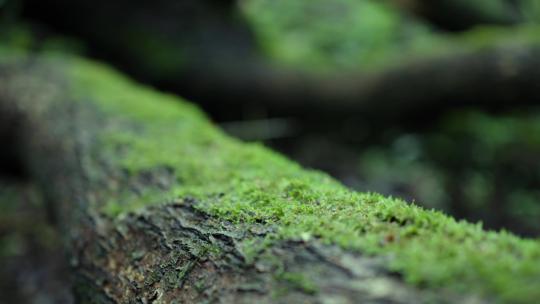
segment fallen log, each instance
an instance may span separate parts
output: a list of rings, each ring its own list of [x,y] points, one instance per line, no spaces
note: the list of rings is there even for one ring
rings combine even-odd
[[[355,193],[324,174],[307,170],[257,144],[244,144],[223,134],[194,106],[178,98],[137,85],[101,64],[71,57],[3,55],[0,59],[0,121],[18,121],[11,142],[4,142],[4,149],[16,150],[24,173],[37,184],[54,213],[69,256],[77,300],[82,303],[394,303],[450,302],[477,303],[489,302],[530,303],[539,299],[540,267],[540,243],[536,240],[521,239],[508,233],[484,231],[481,226],[457,221],[438,212],[426,210],[400,200],[369,193]]]

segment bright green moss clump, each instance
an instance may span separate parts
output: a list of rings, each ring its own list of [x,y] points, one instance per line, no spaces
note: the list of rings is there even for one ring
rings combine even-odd
[[[454,34],[438,31],[425,21],[399,8],[396,4],[403,1],[349,0],[247,0],[242,2],[241,8],[246,19],[255,34],[261,48],[269,57],[282,64],[291,65],[299,68],[326,71],[332,71],[345,69],[367,71],[388,67],[408,61],[419,60],[436,56],[451,56],[459,52],[470,52],[481,48],[535,43],[539,41],[540,2],[536,0],[521,0],[516,13],[506,1],[484,0],[470,1],[460,0],[453,4],[472,14],[477,13],[493,20],[510,20],[514,12],[523,17],[522,23],[518,26],[508,27],[489,25]]]
[[[319,69],[369,67],[382,65],[404,52],[430,45],[434,42],[432,33],[428,26],[410,16],[405,15],[384,1],[358,0],[302,0],[298,1],[278,0],[250,0],[242,2],[242,11],[253,29],[262,48],[269,56],[283,63]]]
[[[237,222],[261,222],[278,227],[275,233],[266,239],[319,239],[326,243],[333,243],[347,249],[390,257],[388,268],[402,273],[407,281],[416,285],[476,294],[501,302],[531,303],[540,298],[540,241],[521,239],[505,232],[497,233],[484,231],[481,226],[457,221],[438,212],[425,210],[397,199],[383,197],[377,194],[352,192],[324,174],[307,170],[258,144],[245,144],[228,137],[211,125],[202,113],[193,106],[178,99],[134,84],[107,68],[95,63],[74,59],[67,70],[76,94],[83,100],[90,100],[114,120],[103,128],[101,138],[114,162],[134,175],[158,168],[168,167],[174,171],[175,179],[174,185],[168,193],[150,192],[145,195],[128,195],[108,205],[113,214],[150,204],[192,196],[199,201],[198,208],[213,215]],[[134,206],[129,203],[135,196],[137,202]]]

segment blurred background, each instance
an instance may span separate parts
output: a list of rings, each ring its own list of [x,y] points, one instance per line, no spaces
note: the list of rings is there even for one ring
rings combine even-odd
[[[140,1],[0,0],[0,57],[3,48],[29,52],[73,53],[105,61],[141,82],[178,95],[200,105],[217,124],[230,134],[246,141],[262,142],[306,166],[327,172],[355,190],[377,192],[401,198],[427,208],[441,210],[459,219],[482,223],[486,229],[506,230],[525,237],[540,237],[540,42],[540,0],[526,0],[170,0]],[[69,303],[70,297],[63,288],[61,275],[65,268],[58,260],[58,242],[44,215],[37,193],[11,164],[9,155],[4,157],[3,174],[0,190],[0,260],[8,264],[0,268],[0,285],[21,302]],[[28,283],[25,288],[12,286],[15,278]],[[50,275],[47,285],[39,277]],[[1,136],[10,136],[6,128]]]

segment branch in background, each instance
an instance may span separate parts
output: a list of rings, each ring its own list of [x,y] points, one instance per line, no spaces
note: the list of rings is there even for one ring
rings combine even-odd
[[[479,0],[475,1],[459,0],[389,0],[389,2],[426,20],[440,29],[452,31],[463,31],[479,25],[493,24],[500,25],[515,25],[525,21],[525,17],[518,7],[528,0],[522,1],[496,0]]]
[[[98,56],[110,59],[138,78],[176,92],[198,102],[219,120],[238,120],[244,108],[258,107],[271,116],[292,116],[315,120],[352,119],[377,122],[396,123],[413,116],[418,121],[431,117],[437,112],[462,105],[478,105],[490,109],[536,103],[538,76],[538,31],[534,28],[503,31],[478,30],[433,46],[434,51],[398,58],[388,58],[388,64],[365,71],[357,71],[323,74],[279,66],[262,56],[247,25],[236,16],[233,5],[216,7],[210,2],[190,2],[174,3],[164,0],[152,5],[151,14],[146,7],[120,2],[79,2],[56,0],[53,4],[60,9],[45,14],[42,5],[53,5],[27,0],[25,12],[26,16],[53,26],[61,31],[77,35],[88,41]],[[117,21],[119,14],[123,17],[121,26]],[[231,106],[238,110],[230,111]]]

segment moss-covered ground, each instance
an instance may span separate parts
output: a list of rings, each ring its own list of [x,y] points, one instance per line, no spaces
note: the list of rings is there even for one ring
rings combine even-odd
[[[496,232],[483,230],[481,225],[458,221],[437,211],[426,210],[398,199],[385,197],[374,193],[359,193],[351,191],[325,174],[307,170],[259,144],[246,144],[229,137],[212,125],[196,107],[174,96],[156,92],[134,83],[108,68],[97,63],[73,58],[64,67],[77,99],[92,103],[114,122],[104,125],[99,139],[114,165],[121,167],[133,175],[159,168],[170,168],[175,174],[175,183],[169,191],[149,191],[145,193],[130,193],[104,205],[103,211],[112,218],[154,204],[192,198],[198,201],[197,208],[214,216],[234,222],[261,222],[276,228],[266,240],[293,239],[308,241],[315,239],[361,253],[388,256],[390,270],[400,273],[407,282],[423,287],[480,295],[496,302],[531,303],[540,299],[540,241],[520,238],[504,231]]]

